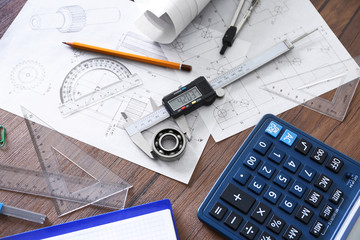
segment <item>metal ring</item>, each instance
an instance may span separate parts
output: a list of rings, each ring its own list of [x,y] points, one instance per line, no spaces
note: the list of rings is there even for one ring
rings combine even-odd
[[[153,152],[154,150],[154,155],[161,160],[167,161],[171,161],[179,159],[184,153],[185,151],[184,152],[186,145],[186,140],[184,134],[177,130],[178,129],[170,128],[166,128],[161,130],[154,134],[154,137],[152,142]]]

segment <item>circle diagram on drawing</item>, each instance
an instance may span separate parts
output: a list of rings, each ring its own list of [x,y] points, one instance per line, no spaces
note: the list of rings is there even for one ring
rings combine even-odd
[[[30,61],[25,61],[21,62],[14,67],[11,73],[11,81],[15,88],[21,90],[33,90],[39,86],[45,79],[45,71],[43,66],[39,63],[35,61],[29,60]]]

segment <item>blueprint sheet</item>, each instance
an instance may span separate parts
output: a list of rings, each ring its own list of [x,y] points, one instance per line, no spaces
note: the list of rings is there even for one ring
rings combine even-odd
[[[299,87],[317,80],[314,67],[323,67],[331,70],[332,63],[339,63],[351,73],[341,83],[352,79],[357,65],[348,61],[349,55],[308,0],[261,0],[235,41],[232,47],[228,48],[224,56],[219,55],[222,37],[232,16],[228,9],[236,9],[238,0],[212,0],[195,20],[169,45],[156,44],[137,31],[133,23],[140,13],[134,3],[125,0],[53,1],[29,0],[14,22],[0,41],[0,70],[2,85],[0,89],[0,107],[21,116],[20,105],[22,105],[58,131],[118,156],[182,182],[188,183],[208,139],[210,130],[217,142],[254,125],[266,112],[277,114],[298,105],[265,90],[278,81],[292,79],[295,74],[312,73],[312,78],[298,79]],[[297,44],[291,52],[226,88],[226,95],[211,106],[186,116],[193,134],[192,140],[188,143],[185,155],[179,161],[169,162],[151,160],[133,144],[123,128],[125,121],[120,112],[124,112],[135,121],[153,111],[150,98],[160,105],[163,96],[201,75],[210,80],[286,38],[292,39],[315,28],[319,30]],[[189,64],[193,66],[191,74],[72,49],[61,43],[74,41]],[[168,120],[143,133],[150,144],[153,133],[164,126],[176,126],[172,120]],[[340,82],[334,81],[318,88],[313,94],[317,95],[338,86]],[[72,111],[77,107],[102,97],[103,101],[95,102],[78,111]],[[242,14],[250,2],[246,1]],[[115,96],[106,94],[115,91]]]
[[[60,132],[152,170],[187,184],[208,139],[209,133],[197,112],[188,117],[190,126],[193,131],[193,140],[187,147],[185,155],[179,160],[168,162],[150,159],[132,142],[123,128],[125,121],[120,112],[136,120],[153,111],[150,101],[151,96],[159,106],[163,96],[181,86],[173,70],[73,49],[61,42],[79,42],[97,46],[161,58],[166,58],[159,46],[145,39],[140,39],[133,22],[140,13],[132,1],[107,0],[99,1],[95,0],[79,1],[70,0],[56,1],[29,0],[1,40],[0,45],[0,73],[1,77],[0,100],[0,107],[22,117],[20,105],[24,106],[49,125]],[[150,143],[155,127],[143,133]],[[173,121],[169,120],[156,127],[175,125]],[[75,110],[76,106],[91,103],[86,108]],[[102,102],[91,101],[104,97]],[[108,96],[108,92],[116,92],[116,95]]]
[[[211,0],[174,0],[170,1],[166,0],[151,0],[144,4],[139,4],[140,7],[145,9],[138,19],[135,22],[136,27],[143,33],[151,39],[157,42],[167,44],[173,42],[180,33],[202,10]]]
[[[314,7],[309,0],[259,0],[258,4],[231,47],[227,49],[224,55],[219,54],[222,44],[222,38],[230,22],[239,1],[229,0],[212,0],[200,14],[177,38],[172,44],[164,45],[163,48],[167,56],[193,66],[192,74],[176,73],[184,84],[202,75],[211,80],[285,39],[292,40],[305,33],[317,29],[317,31],[295,44],[295,48],[288,53],[229,86],[225,90],[225,98],[216,100],[212,106],[200,108],[200,113],[215,140],[220,141],[243,130],[256,124],[264,114],[269,113],[278,114],[296,106],[299,102],[290,101],[268,91],[275,87],[302,89],[296,93],[304,100],[308,100],[348,82],[358,76],[358,66],[353,60]],[[247,9],[251,1],[247,0],[241,12],[241,17]],[[330,81],[323,81],[338,74],[344,76]],[[310,89],[301,87],[311,85],[315,85]],[[314,84],[322,81],[322,84]]]

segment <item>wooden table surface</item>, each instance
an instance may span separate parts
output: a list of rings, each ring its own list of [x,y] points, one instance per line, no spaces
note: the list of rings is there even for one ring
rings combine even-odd
[[[186,185],[134,164],[110,154],[89,146],[87,148],[97,159],[101,159],[104,164],[108,166],[133,186],[128,195],[125,207],[130,207],[166,198],[171,199],[180,239],[223,239],[220,235],[216,233],[199,221],[196,214],[198,208],[213,185],[236,151],[241,145],[252,129],[252,127],[221,142],[216,143],[210,138],[199,161],[189,184]],[[300,106],[294,108],[279,115],[283,119],[356,160],[360,161],[360,89],[358,86],[344,122],[338,121]],[[310,0],[314,5],[333,31],[353,57],[360,55],[360,0]],[[60,218],[57,215],[53,203],[49,199],[5,191],[0,191],[0,202],[37,212],[46,214],[48,218],[45,225],[49,226],[104,213],[111,210],[95,207],[88,207]],[[8,133],[9,137],[16,136],[16,141],[8,143],[11,151],[30,148],[31,142],[23,119],[0,109],[0,125],[10,126],[13,130]],[[0,37],[3,35],[24,4],[27,0],[0,0]],[[0,220],[0,237],[11,235],[43,227],[41,225],[1,215]],[[23,154],[24,161],[31,156]],[[1,76],[2,85],[5,81],[5,76]],[[5,147],[0,151],[6,151]]]

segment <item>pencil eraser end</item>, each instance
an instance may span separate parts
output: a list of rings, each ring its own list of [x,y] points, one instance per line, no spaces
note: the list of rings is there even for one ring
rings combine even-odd
[[[192,66],[184,64],[182,64],[180,69],[184,71],[190,72],[192,70]]]

